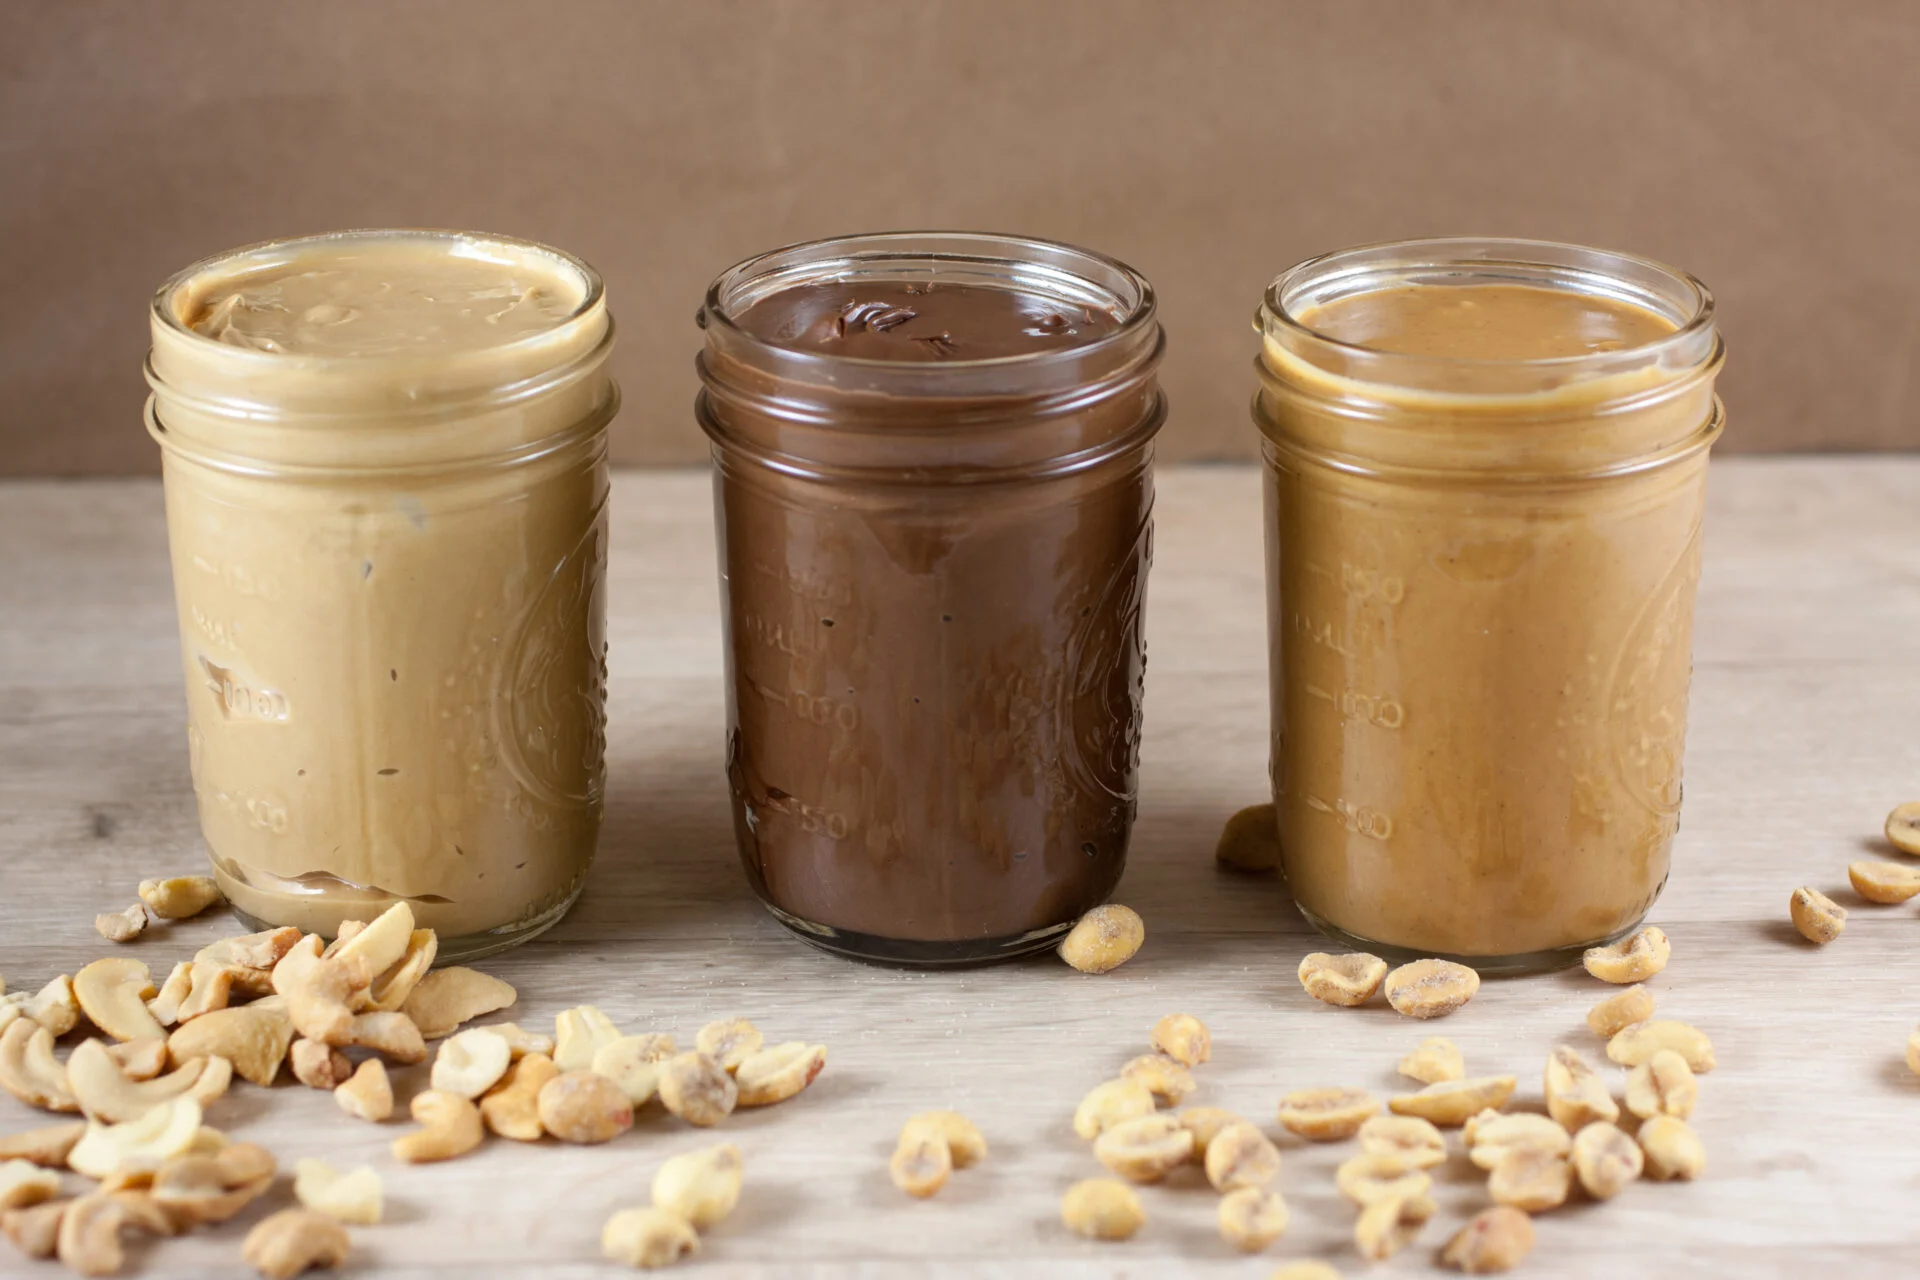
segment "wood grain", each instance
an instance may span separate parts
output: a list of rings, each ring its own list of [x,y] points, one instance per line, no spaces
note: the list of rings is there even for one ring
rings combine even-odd
[[[1396,1091],[1393,1062],[1425,1033],[1452,1036],[1475,1071],[1517,1072],[1532,1106],[1546,1049],[1561,1038],[1595,1051],[1581,1018],[1604,989],[1580,973],[1489,983],[1468,1009],[1436,1026],[1313,1004],[1292,977],[1312,938],[1274,882],[1217,873],[1209,855],[1220,820],[1263,790],[1266,722],[1257,474],[1239,467],[1163,471],[1158,549],[1148,612],[1152,659],[1137,849],[1119,897],[1144,912],[1150,937],[1137,961],[1105,978],[1082,977],[1051,960],[940,975],[854,966],[791,940],[749,898],[732,852],[721,767],[720,650],[706,477],[692,473],[620,474],[614,493],[611,782],[607,837],[583,903],[547,938],[483,965],[519,986],[518,1020],[540,1024],[573,1002],[597,1001],[625,1028],[691,1033],[707,1018],[743,1013],[776,1037],[824,1040],[830,1066],[802,1099],[728,1123],[748,1162],[747,1194],[686,1273],[719,1276],[1266,1276],[1278,1257],[1319,1256],[1361,1274],[1331,1170],[1348,1148],[1287,1147],[1281,1182],[1294,1224],[1267,1256],[1239,1258],[1213,1232],[1214,1195],[1189,1179],[1144,1193],[1151,1224],[1129,1245],[1084,1244],[1058,1225],[1057,1198],[1073,1180],[1101,1172],[1067,1122],[1078,1096],[1139,1051],[1160,1014],[1184,1008],[1211,1024],[1216,1048],[1195,1101],[1237,1108],[1267,1126],[1282,1091],[1321,1083]],[[1673,880],[1653,916],[1673,937],[1674,961],[1653,983],[1663,1013],[1698,1023],[1719,1049],[1696,1119],[1711,1165],[1696,1185],[1634,1185],[1618,1201],[1545,1215],[1525,1276],[1908,1276],[1920,1237],[1920,1081],[1900,1061],[1916,1021],[1916,909],[1866,907],[1844,887],[1849,859],[1892,856],[1876,835],[1887,807],[1920,794],[1920,507],[1920,460],[1716,462],[1700,613],[1686,813]],[[101,954],[91,917],[126,905],[139,878],[199,862],[158,486],[123,482],[0,484],[0,971],[19,988]],[[604,1149],[490,1145],[475,1157],[441,1166],[396,1167],[385,1148],[399,1128],[347,1121],[323,1094],[238,1088],[210,1119],[280,1154],[375,1166],[387,1179],[389,1223],[355,1231],[355,1268],[379,1276],[598,1276],[597,1231],[610,1211],[640,1201],[665,1155],[710,1140],[656,1114]],[[984,1126],[994,1152],[929,1203],[910,1203],[888,1184],[884,1163],[902,1118],[931,1105],[960,1107]],[[236,1277],[238,1240],[259,1209],[225,1228],[136,1248],[142,1275]],[[1434,1250],[1485,1194],[1459,1159],[1438,1180],[1443,1217],[1382,1275],[1427,1275]],[[1855,909],[1846,935],[1825,950],[1802,943],[1785,925],[1788,892],[1806,882]],[[128,950],[159,969],[232,925],[212,919],[152,931]],[[35,1123],[24,1108],[0,1098],[0,1132]],[[0,1275],[62,1274],[0,1252]]]

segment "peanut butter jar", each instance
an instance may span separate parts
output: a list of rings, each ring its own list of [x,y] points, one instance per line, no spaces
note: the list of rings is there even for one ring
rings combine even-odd
[[[535,244],[462,232],[362,231],[257,245],[195,264],[163,285],[152,301],[147,427],[162,448],[167,521],[186,679],[190,764],[213,874],[239,913],[256,927],[291,925],[325,934],[406,900],[420,925],[439,931],[441,958],[473,957],[524,941],[557,921],[578,894],[594,851],[602,807],[605,684],[606,430],[619,396],[604,367],[613,333],[599,277],[578,259]]]
[[[895,232],[795,245],[745,261],[719,276],[706,297],[698,417],[712,440],[727,657],[727,762],[738,848],[751,886],[775,916],[809,942],[859,958],[920,965],[989,961],[1044,948],[1111,892],[1122,872],[1134,814],[1143,673],[1142,609],[1151,548],[1151,445],[1166,410],[1155,378],[1163,344],[1150,285],[1122,263],[1067,245],[996,235]]]
[[[1709,291],[1691,276],[1643,259],[1565,244],[1450,238],[1347,250],[1299,264],[1274,281],[1255,320],[1263,340],[1254,417],[1264,437],[1273,781],[1284,868],[1300,910],[1323,931],[1352,946],[1390,956],[1441,955],[1493,972],[1555,967],[1636,927],[1664,885],[1679,812],[1707,454],[1723,423],[1713,387],[1723,356]]]

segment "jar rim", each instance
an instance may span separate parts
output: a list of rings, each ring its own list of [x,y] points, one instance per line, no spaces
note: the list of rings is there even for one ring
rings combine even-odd
[[[1714,296],[1698,277],[1648,257],[1565,242],[1525,238],[1460,236],[1385,241],[1339,249],[1306,259],[1278,274],[1266,290],[1253,327],[1264,334],[1269,321],[1300,345],[1385,370],[1511,370],[1545,375],[1661,361],[1674,351],[1693,352],[1691,363],[1710,358],[1716,348]],[[1312,301],[1323,304],[1327,284],[1379,279],[1390,272],[1451,271],[1492,276],[1504,269],[1515,274],[1513,283],[1538,284],[1542,271],[1567,282],[1568,292],[1583,292],[1627,302],[1657,313],[1677,326],[1670,334],[1618,350],[1526,359],[1503,359],[1399,352],[1333,338],[1299,319],[1301,298],[1311,286],[1323,286]],[[1335,296],[1353,296],[1391,286],[1381,283],[1347,290]],[[1368,377],[1364,380],[1393,383],[1400,379]],[[1525,279],[1518,272],[1537,273]]]

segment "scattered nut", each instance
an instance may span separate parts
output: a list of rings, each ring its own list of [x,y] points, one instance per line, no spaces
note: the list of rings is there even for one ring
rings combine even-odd
[[[1196,1159],[1204,1160],[1206,1152],[1213,1138],[1228,1127],[1242,1121],[1243,1117],[1225,1109],[1213,1107],[1197,1107],[1180,1110],[1176,1117],[1182,1126],[1194,1134],[1194,1154]]]
[[[1643,986],[1636,984],[1609,996],[1594,1005],[1585,1018],[1588,1026],[1598,1037],[1609,1039],[1630,1025],[1650,1019],[1655,1011],[1654,995]]]
[[[1425,1224],[1437,1211],[1437,1206],[1429,1197],[1423,1195],[1375,1202],[1361,1211],[1354,1230],[1356,1247],[1362,1256],[1373,1261],[1384,1261],[1412,1242]]]
[[[405,1163],[422,1163],[456,1158],[477,1148],[485,1135],[480,1114],[473,1102],[460,1095],[431,1089],[414,1096],[410,1106],[410,1115],[422,1128],[394,1140],[391,1151],[396,1159]]]
[[[57,1169],[66,1168],[69,1152],[85,1133],[87,1126],[83,1121],[42,1127],[0,1137],[0,1160],[25,1160],[40,1166]]]
[[[230,1220],[270,1188],[278,1168],[270,1152],[249,1143],[223,1147],[211,1153],[198,1150],[202,1138],[213,1131],[203,1128],[188,1151],[164,1162],[152,1175],[150,1195],[180,1230]]]
[[[1192,1015],[1181,1013],[1168,1014],[1155,1024],[1151,1036],[1151,1042],[1156,1050],[1188,1068],[1208,1062],[1210,1056],[1210,1034],[1205,1024]]]
[[[1576,1049],[1560,1044],[1552,1050],[1545,1066],[1543,1087],[1548,1114],[1571,1133],[1595,1121],[1613,1122],[1619,1115],[1619,1106],[1612,1098],[1604,1080],[1591,1069]]]
[[[97,915],[94,925],[97,933],[108,941],[117,942],[127,942],[140,935],[146,927],[147,915],[145,905],[136,902],[123,912]]]
[[[1446,1139],[1438,1128],[1429,1121],[1413,1116],[1377,1115],[1364,1123],[1357,1132],[1361,1150],[1368,1154],[1393,1156],[1416,1168],[1430,1168],[1444,1162],[1447,1156]]]
[[[1193,1076],[1185,1067],[1167,1055],[1157,1053],[1133,1058],[1122,1067],[1122,1078],[1134,1079],[1146,1086],[1159,1105],[1176,1106],[1192,1093],[1196,1086]]]
[[[96,1192],[66,1203],[58,1222],[54,1253],[71,1270],[83,1276],[103,1276],[117,1273],[125,1261],[119,1234],[126,1228],[141,1228],[157,1234],[171,1234],[171,1222],[144,1197],[130,1197],[112,1193]]]
[[[1665,966],[1670,956],[1670,943],[1661,928],[1648,926],[1611,945],[1588,949],[1583,955],[1583,965],[1592,976],[1609,983],[1626,984],[1641,982],[1659,973]]]
[[[184,1023],[209,1012],[229,1007],[235,984],[243,979],[247,971],[230,966],[196,963],[189,966],[189,992],[174,1006],[172,1023]],[[154,1006],[162,1004],[159,996],[149,1003],[149,1010],[159,1016]]]
[[[763,1047],[763,1035],[754,1024],[742,1017],[708,1023],[696,1034],[695,1049],[715,1059],[729,1073],[736,1072],[743,1061]]]
[[[1345,1197],[1362,1208],[1382,1200],[1399,1199],[1426,1194],[1432,1186],[1432,1177],[1408,1158],[1397,1155],[1368,1154],[1363,1152],[1344,1161],[1336,1171],[1336,1186]]]
[[[555,1064],[563,1071],[590,1070],[592,1063],[599,1052],[622,1038],[622,1033],[602,1011],[593,1006],[579,1006],[559,1013],[556,1020],[556,1047],[552,1055]]]
[[[56,1251],[59,1225],[72,1200],[60,1200],[22,1209],[10,1210],[0,1214],[0,1228],[22,1255],[30,1259],[51,1258]]]
[[[1490,1274],[1508,1271],[1519,1264],[1533,1247],[1535,1235],[1531,1220],[1526,1213],[1508,1206],[1496,1206],[1476,1214],[1444,1245],[1440,1260],[1443,1265],[1468,1274]]]
[[[1207,1145],[1203,1163],[1208,1180],[1216,1190],[1224,1193],[1245,1188],[1265,1188],[1278,1176],[1281,1164],[1280,1153],[1271,1141],[1254,1125],[1243,1120],[1229,1125],[1219,1131]],[[1190,1153],[1193,1145],[1192,1131],[1176,1118],[1176,1122],[1188,1136],[1187,1147]]]
[[[1920,855],[1920,802],[1908,802],[1895,807],[1889,814],[1884,827],[1886,837],[1895,848],[1904,853]]]
[[[1365,953],[1332,954],[1315,952],[1304,957],[1298,968],[1299,981],[1310,996],[1325,1003],[1342,1007],[1358,1007],[1368,1002],[1379,989],[1388,972],[1388,965],[1381,958]]]
[[[1573,1166],[1582,1186],[1590,1196],[1598,1200],[1610,1199],[1639,1177],[1643,1168],[1643,1154],[1634,1140],[1609,1122],[1595,1122],[1582,1128],[1574,1138],[1572,1150]]]
[[[287,971],[284,966],[273,971],[276,990],[286,999],[288,1016],[296,1032],[306,1038],[337,1046],[353,1043],[356,1029],[354,1007],[368,988],[372,974],[362,957],[343,954],[312,961],[283,978]]]
[[[22,1159],[13,1159],[0,1163],[0,1211],[26,1208],[58,1197],[61,1191],[61,1179],[58,1173]]]
[[[349,936],[338,938],[328,954],[332,958],[346,962],[367,974],[368,982],[360,984],[363,989],[371,985],[371,979],[392,969],[408,954],[415,932],[415,920],[410,906],[405,901],[397,901],[365,927]]]
[[[943,1132],[931,1126],[916,1127],[910,1124],[903,1129],[889,1164],[889,1176],[897,1187],[911,1196],[923,1199],[933,1196],[944,1186],[953,1168],[952,1152]]]
[[[1565,1157],[1532,1145],[1520,1145],[1507,1148],[1492,1170],[1488,1182],[1488,1192],[1494,1202],[1535,1214],[1563,1205],[1571,1188],[1573,1169]]]
[[[68,1163],[73,1170],[98,1181],[122,1170],[155,1170],[167,1159],[187,1151],[200,1127],[202,1112],[199,1104],[189,1097],[182,1097],[157,1105],[138,1119],[120,1124],[107,1124],[90,1120],[86,1133],[69,1152]]]
[[[1905,1055],[1907,1065],[1916,1074],[1920,1074],[1920,1029],[1910,1033],[1906,1046]]]
[[[1194,1136],[1172,1116],[1152,1115],[1122,1122],[1107,1129],[1094,1142],[1094,1156],[1111,1171],[1131,1181],[1143,1183],[1158,1181],[1191,1157]]]
[[[1570,1153],[1572,1142],[1567,1130],[1548,1117],[1531,1113],[1506,1114],[1490,1110],[1474,1117],[1468,1122],[1467,1137],[1469,1160],[1479,1168],[1490,1171],[1496,1167],[1509,1151],[1521,1147],[1534,1148],[1557,1158]]]
[[[1871,902],[1890,905],[1905,902],[1920,893],[1920,870],[1901,863],[1868,861],[1856,861],[1848,865],[1849,880],[1856,892]]]
[[[1061,1201],[1061,1218],[1066,1227],[1077,1235],[1091,1239],[1111,1241],[1126,1240],[1135,1234],[1146,1221],[1145,1211],[1134,1191],[1123,1183],[1110,1179],[1089,1179],[1073,1184]]]
[[[340,1222],[358,1225],[374,1225],[380,1223],[383,1213],[383,1188],[381,1178],[371,1167],[363,1166],[345,1175],[318,1159],[301,1159],[295,1165],[294,1195],[304,1207]]]
[[[605,1077],[589,1071],[563,1072],[545,1083],[537,1096],[537,1109],[542,1126],[547,1133],[563,1141],[579,1144],[605,1143],[627,1131],[633,1124],[633,1107],[619,1087]]]
[[[1388,1100],[1388,1106],[1395,1114],[1415,1116],[1426,1119],[1440,1127],[1457,1127],[1482,1110],[1504,1108],[1518,1084],[1514,1076],[1473,1078],[1430,1085],[1412,1094],[1395,1096]]]
[[[738,1148],[731,1144],[720,1144],[680,1153],[664,1161],[651,1183],[651,1197],[655,1206],[678,1214],[700,1230],[711,1229],[730,1214],[738,1202],[743,1180],[743,1162]]]
[[[485,1028],[507,1039],[514,1060],[529,1054],[551,1055],[556,1045],[552,1036],[524,1030],[514,1023],[491,1024]]]
[[[1289,1222],[1289,1209],[1279,1193],[1255,1187],[1244,1187],[1230,1191],[1221,1198],[1217,1210],[1218,1228],[1224,1240],[1245,1252],[1257,1252],[1264,1249],[1283,1234]]]
[[[1335,1087],[1300,1090],[1285,1095],[1279,1104],[1278,1119],[1280,1124],[1294,1134],[1312,1141],[1339,1141],[1353,1136],[1366,1121],[1380,1112],[1380,1102],[1365,1091]]]
[[[589,1069],[612,1080],[623,1091],[634,1106],[638,1107],[651,1099],[656,1091],[660,1065],[677,1053],[674,1037],[669,1034],[644,1034],[620,1037],[602,1045],[593,1055]]]
[[[623,1210],[611,1216],[603,1228],[602,1251],[606,1258],[635,1268],[652,1269],[668,1266],[698,1251],[700,1242],[693,1226],[676,1213],[656,1207]]]
[[[1689,1118],[1696,1104],[1698,1091],[1697,1079],[1683,1056],[1671,1050],[1661,1050],[1629,1072],[1625,1096],[1626,1107],[1634,1115],[1644,1120],[1663,1114],[1682,1119]]]
[[[165,1040],[144,1039],[127,1042],[101,1042],[106,1052],[127,1079],[135,1081],[151,1080],[166,1070],[168,1062]]]
[[[1626,1027],[1608,1042],[1606,1054],[1611,1061],[1627,1067],[1636,1067],[1648,1061],[1661,1049],[1669,1049],[1679,1054],[1694,1072],[1704,1074],[1715,1067],[1715,1055],[1710,1041],[1705,1035],[1688,1024],[1671,1020],[1651,1020]]]
[[[286,1209],[265,1218],[249,1231],[242,1245],[242,1259],[270,1280],[288,1280],[310,1269],[338,1268],[345,1260],[351,1246],[345,1228],[327,1216],[304,1209]]]
[[[1462,1007],[1477,993],[1480,983],[1479,973],[1464,965],[1439,959],[1421,959],[1402,966],[1387,974],[1384,985],[1388,1001],[1397,1012],[1410,1017],[1426,1019],[1448,1015]]]
[[[988,1152],[987,1142],[979,1129],[963,1115],[950,1110],[935,1110],[915,1114],[903,1126],[903,1136],[908,1130],[923,1129],[936,1133],[948,1144],[952,1166],[957,1169],[967,1168],[983,1160]]]
[[[503,1038],[485,1029],[472,1029],[456,1033],[441,1044],[431,1070],[431,1084],[434,1089],[455,1093],[470,1099],[478,1098],[497,1084],[506,1073],[511,1060],[511,1050]]]
[[[1137,953],[1145,940],[1144,922],[1136,912],[1126,906],[1110,903],[1094,909],[1082,917],[1069,932],[1058,947],[1058,953],[1067,964],[1083,973],[1104,974],[1127,962]]]
[[[298,1038],[290,1046],[288,1062],[294,1076],[302,1084],[314,1089],[335,1090],[352,1076],[354,1068],[343,1051],[318,1041]]]
[[[1795,928],[1809,941],[1822,945],[1832,942],[1844,929],[1848,912],[1825,895],[1809,887],[1795,889],[1790,898],[1790,915]]]
[[[356,1015],[352,1018],[348,1041],[352,1045],[369,1048],[398,1065],[412,1065],[426,1060],[425,1036],[405,1012],[371,1012]]]
[[[738,1088],[735,1081],[710,1056],[694,1051],[676,1055],[662,1065],[658,1082],[658,1095],[669,1112],[697,1126],[708,1127],[717,1124],[735,1109],[738,1101]]]
[[[197,1057],[219,1057],[228,1060],[235,1074],[262,1087],[270,1086],[288,1052],[294,1032],[283,1008],[264,1000],[208,1013],[176,1028],[167,1039],[169,1060],[177,1066]]]
[[[1216,847],[1216,860],[1227,867],[1246,872],[1262,872],[1276,869],[1280,864],[1280,850],[1275,806],[1271,802],[1244,808],[1231,815],[1224,825]]]
[[[437,957],[438,936],[432,929],[414,929],[400,960],[375,977],[360,1001],[366,1011],[401,1012],[419,983],[425,979]]]
[[[1084,1096],[1075,1113],[1073,1124],[1075,1133],[1083,1139],[1092,1140],[1116,1124],[1154,1113],[1156,1106],[1151,1090],[1139,1080],[1122,1077],[1096,1086]]]
[[[392,1088],[384,1063],[379,1058],[370,1058],[362,1063],[347,1080],[335,1087],[333,1094],[341,1109],[351,1115],[376,1123],[384,1121],[391,1115],[394,1103]]]
[[[192,962],[180,962],[175,966],[155,997],[148,1001],[149,1010],[163,1027],[173,1025],[178,1019],[180,1009],[191,994],[193,974],[195,967]]]
[[[64,1035],[77,1026],[80,1010],[72,979],[63,974],[49,981],[43,988],[20,1004],[20,1013],[36,1022],[56,1037]]]
[[[1430,1084],[1465,1079],[1464,1058],[1458,1047],[1450,1040],[1436,1037],[1423,1040],[1415,1050],[1403,1056],[1398,1065],[1398,1073],[1425,1084]]]
[[[453,966],[429,973],[418,981],[401,1009],[416,1025],[424,1039],[438,1039],[450,1034],[466,1021],[514,1005],[518,995],[512,986],[499,979],[467,967]]]
[[[272,994],[272,971],[277,964],[302,938],[301,930],[291,927],[284,927],[215,941],[197,952],[193,962],[214,967],[229,966],[243,971],[234,981],[234,989],[245,995],[258,997]]]
[[[1281,1265],[1267,1280],[1341,1280],[1340,1273],[1329,1264],[1316,1260],[1295,1260]]]
[[[10,1023],[0,1035],[0,1086],[24,1103],[48,1111],[70,1113],[79,1110],[79,1104],[69,1089],[65,1067],[54,1057],[54,1034],[31,1018],[21,1017]]]
[[[179,920],[193,917],[223,901],[223,895],[212,878],[205,876],[182,876],[170,878],[142,880],[138,887],[138,896],[145,907],[149,908],[159,920]]]
[[[145,1038],[165,1038],[167,1033],[147,1008],[145,1001],[157,993],[145,964],[132,958],[107,958],[92,962],[80,970],[72,980],[73,995],[81,1010],[102,1031],[121,1042]]]
[[[499,1136],[522,1142],[538,1141],[546,1133],[539,1114],[538,1100],[542,1088],[561,1073],[544,1053],[529,1053],[511,1066],[502,1081],[479,1104],[486,1127]]]
[[[747,1057],[736,1070],[737,1106],[748,1107],[772,1105],[795,1096],[809,1085],[824,1068],[827,1050],[824,1045],[809,1045],[802,1041],[793,1041],[763,1049]]]
[[[1653,1180],[1692,1180],[1704,1169],[1706,1158],[1704,1149],[1697,1136],[1686,1122],[1675,1117],[1660,1115],[1644,1121],[1638,1130],[1638,1141],[1644,1156],[1644,1175]]]
[[[147,1081],[129,1080],[102,1042],[93,1038],[77,1044],[67,1063],[68,1088],[86,1115],[94,1120],[117,1124],[139,1118],[164,1102],[194,1093],[211,1060],[191,1059],[171,1074]]]

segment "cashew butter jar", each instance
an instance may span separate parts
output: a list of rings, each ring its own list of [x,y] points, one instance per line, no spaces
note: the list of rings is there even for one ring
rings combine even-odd
[[[1488,972],[1551,968],[1634,929],[1664,885],[1679,811],[1707,455],[1723,424],[1713,385],[1723,357],[1710,293],[1693,277],[1647,260],[1568,244],[1451,238],[1340,251],[1296,266],[1274,281],[1255,320],[1263,340],[1254,417],[1264,438],[1273,779],[1283,865],[1300,910],[1343,943],[1385,956],[1449,956]]]
[[[595,849],[602,808],[605,684],[606,434],[619,394],[605,367],[613,332],[600,278],[581,260],[537,244],[457,231],[355,231],[244,248],[194,265],[161,286],[152,303],[146,423],[162,449],[167,522],[186,678],[190,764],[204,836],[218,884],[249,923],[334,934],[344,919],[367,920],[398,900],[440,936],[441,959],[478,956],[527,940],[558,920],[578,894]]]

